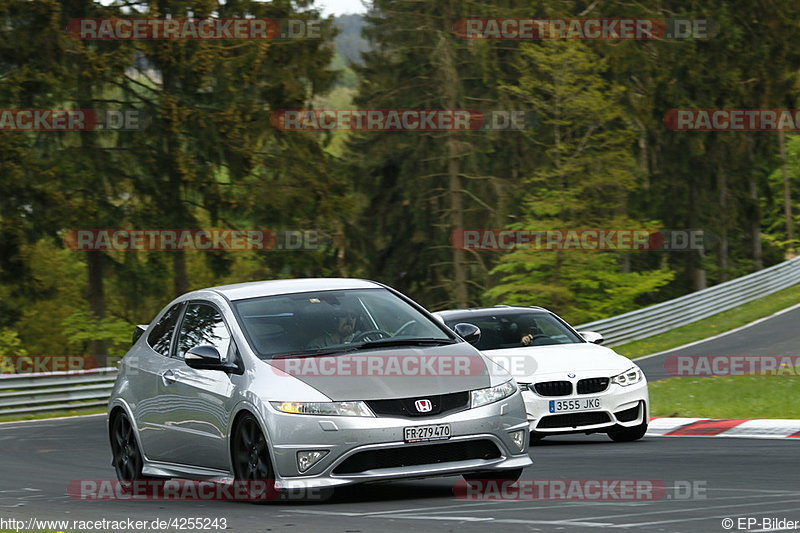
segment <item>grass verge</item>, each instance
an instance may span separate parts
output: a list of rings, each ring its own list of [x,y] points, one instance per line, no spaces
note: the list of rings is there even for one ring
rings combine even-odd
[[[59,418],[71,416],[75,416],[97,414],[104,414],[107,410],[103,407],[95,408],[79,409],[67,411],[62,411],[35,413],[35,414],[0,416],[0,422],[32,420]]]
[[[613,347],[615,351],[630,358],[635,358],[663,351],[706,338],[740,327],[758,319],[765,317],[796,304],[800,303],[800,284],[799,284],[759,299],[688,325],[659,335]]]
[[[672,378],[655,382],[649,384],[652,416],[714,418],[783,418],[796,419],[800,418],[800,384],[796,376],[732,376],[728,377],[686,378]]]

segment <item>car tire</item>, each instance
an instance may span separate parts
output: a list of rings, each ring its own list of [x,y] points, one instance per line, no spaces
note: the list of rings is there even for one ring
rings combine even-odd
[[[244,485],[250,501],[254,503],[264,503],[278,499],[279,495],[275,487],[275,478],[267,441],[256,418],[250,414],[246,414],[239,419],[233,432],[233,440],[231,448],[231,454],[235,483]],[[261,486],[262,482],[266,484],[265,488]]]
[[[112,452],[112,462],[122,490],[128,492],[132,490],[133,484],[136,480],[147,479],[142,473],[143,465],[143,457],[137,441],[134,428],[127,414],[123,412],[119,412],[112,417],[110,437]]]
[[[607,433],[610,438],[615,442],[632,442],[641,439],[645,434],[649,425],[645,422],[639,425],[629,428],[618,429]]]
[[[501,470],[497,471],[468,474],[464,474],[463,477],[466,481],[481,480],[508,481],[515,482],[522,476],[523,469],[519,468],[517,469]]]

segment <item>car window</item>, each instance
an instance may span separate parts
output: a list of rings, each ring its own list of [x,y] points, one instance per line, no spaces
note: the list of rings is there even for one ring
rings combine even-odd
[[[286,353],[327,348],[338,346],[351,347],[367,341],[393,338],[397,339],[430,338],[446,341],[452,340],[438,325],[402,299],[385,289],[350,289],[346,290],[311,292],[253,298],[234,302],[242,326],[257,353],[264,358]]]
[[[219,311],[211,305],[200,303],[190,303],[187,308],[182,321],[178,337],[176,352],[176,357],[183,359],[187,351],[194,347],[202,345],[210,345],[216,347],[222,357],[223,361],[230,360],[235,347],[231,341],[231,335]]]
[[[165,356],[169,356],[170,350],[170,345],[173,334],[183,303],[179,303],[174,305],[167,311],[153,328],[147,338],[148,343],[153,350]]]
[[[448,318],[445,323],[452,329],[459,323],[470,323],[481,329],[481,337],[476,346],[479,350],[490,350],[531,346],[580,343],[585,341],[572,332],[557,318],[550,313],[540,312],[526,312],[514,314],[506,313],[481,315],[464,318]]]

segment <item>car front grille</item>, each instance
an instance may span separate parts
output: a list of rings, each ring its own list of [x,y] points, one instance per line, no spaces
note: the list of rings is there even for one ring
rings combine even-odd
[[[598,393],[604,391],[608,388],[611,379],[607,377],[599,377],[597,378],[580,379],[577,384],[577,390],[578,394],[585,394]]]
[[[440,416],[465,410],[469,408],[470,396],[468,391],[448,394],[431,396],[422,396],[409,398],[365,401],[371,410],[378,416],[410,417],[417,418],[433,416]],[[421,399],[431,400],[432,408],[430,412],[418,412],[414,402]]]
[[[603,412],[587,412],[585,413],[571,413],[547,416],[542,418],[538,423],[537,428],[545,428],[549,429],[562,428],[573,428],[581,426],[587,426],[611,422],[609,415]]]
[[[536,393],[542,396],[566,396],[572,394],[572,383],[569,381],[551,381],[547,382],[541,382],[537,383],[533,386]]]
[[[641,401],[639,404],[631,408],[621,411],[614,413],[618,421],[623,422],[630,422],[637,419],[639,415],[639,410],[641,405]]]
[[[494,443],[487,439],[478,440],[407,446],[399,448],[363,451],[355,454],[345,460],[333,470],[333,474],[354,474],[376,469],[424,465],[476,459],[492,459],[501,457],[500,451]]]

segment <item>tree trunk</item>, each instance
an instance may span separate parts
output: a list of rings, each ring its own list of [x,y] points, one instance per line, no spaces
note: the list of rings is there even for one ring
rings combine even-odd
[[[105,317],[104,273],[104,256],[102,251],[87,251],[87,275],[88,279],[87,298],[92,315],[97,319],[101,319]],[[89,343],[89,354],[95,357],[107,355],[107,342],[100,340],[94,340]]]
[[[104,266],[104,251],[86,251],[87,269],[87,290],[86,295],[89,306],[94,319],[105,319]],[[85,206],[91,206],[90,215],[81,221],[93,227],[100,228],[105,227],[103,216],[105,205],[103,177],[99,177],[96,170],[89,170],[89,178],[83,200]],[[77,102],[79,109],[91,109],[95,107],[93,99],[94,89],[92,77],[79,76],[78,83],[79,97]],[[96,157],[97,151],[96,139],[98,134],[92,131],[80,131],[79,140],[82,156],[91,161]],[[108,348],[106,342],[101,340],[93,340],[88,343],[88,351],[91,356],[95,357],[107,355]],[[82,55],[78,63],[80,67],[79,72],[91,71],[87,55]],[[83,15],[88,17],[91,3],[87,2],[83,7]]]
[[[706,272],[703,265],[703,251],[692,252],[689,261],[694,292],[707,288]],[[689,196],[690,206],[689,217],[690,227],[694,228],[698,226],[699,215],[698,211],[699,209],[698,202],[703,201],[698,198],[699,193],[695,180],[691,180],[689,187]]]
[[[720,277],[719,281],[723,282],[728,280],[729,259],[728,228],[727,209],[727,198],[728,194],[727,187],[727,177],[724,169],[720,168],[717,174],[717,184],[720,209],[717,216],[720,224],[720,246],[719,257]]]
[[[464,230],[464,212],[463,187],[461,178],[462,164],[459,142],[455,131],[450,131],[447,136],[446,145],[449,206],[449,224],[451,232]],[[459,108],[459,101],[458,88],[459,80],[449,28],[453,27],[451,18],[446,11],[444,21],[448,30],[443,33],[437,46],[439,55],[442,84],[442,94],[445,108],[453,110]],[[454,302],[457,307],[467,307],[469,304],[466,257],[465,251],[456,247],[452,247],[453,279],[453,294]]]
[[[450,227],[453,232],[464,230],[464,211],[460,173],[461,168],[456,137],[450,136],[447,142],[448,160],[448,179],[450,202]],[[455,303],[457,307],[468,307],[468,295],[466,269],[466,258],[464,249],[452,246],[452,254],[454,274],[454,291]]]
[[[173,94],[175,87],[174,73],[170,65],[164,65],[162,69],[163,83],[163,92],[173,104],[165,110],[164,123],[166,139],[166,151],[165,158],[169,193],[164,200],[166,214],[173,223],[173,230],[181,230],[190,229],[190,218],[183,200],[183,182],[186,176],[180,160],[182,155],[180,143],[177,137],[177,133],[179,117],[177,107],[177,96]],[[176,297],[188,291],[188,280],[185,255],[185,251],[173,251],[173,289]]]
[[[753,204],[753,213],[751,225],[752,245],[753,257],[755,265],[755,270],[759,270],[763,269],[763,263],[762,244],[760,234],[760,218],[759,214],[757,184],[754,178],[750,177],[750,193]]]
[[[790,242],[794,240],[793,223],[792,202],[790,184],[787,168],[787,155],[785,141],[785,132],[781,129],[778,133],[783,187],[783,196],[784,212],[787,240],[790,241],[789,250],[793,251],[794,247],[794,243]]]

